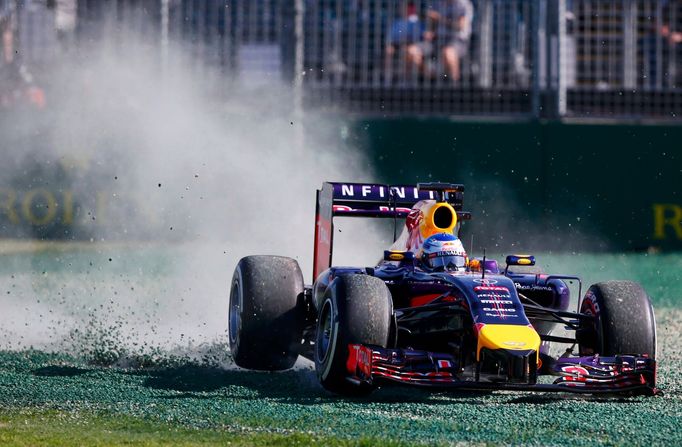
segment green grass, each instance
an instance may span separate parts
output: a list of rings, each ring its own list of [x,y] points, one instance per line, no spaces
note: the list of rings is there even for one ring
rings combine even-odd
[[[309,445],[344,446],[365,446],[376,445],[379,441],[383,445],[399,447],[406,443],[365,438],[356,440],[340,439],[332,437],[321,437],[293,431],[289,433],[237,431],[226,429],[193,429],[166,423],[158,422],[128,416],[49,410],[32,409],[17,411],[0,410],[0,445],[6,446],[27,447],[42,445],[58,447],[63,446],[160,446],[173,445],[182,447],[216,445],[247,446],[305,446]]]
[[[382,388],[364,400],[334,397],[322,390],[310,365],[280,373],[264,373],[234,369],[220,342],[208,347],[209,357],[193,357],[162,349],[143,355],[118,345],[145,334],[128,334],[126,326],[107,327],[108,317],[133,319],[132,311],[142,325],[176,316],[174,307],[183,305],[179,298],[197,299],[196,283],[165,287],[178,273],[173,260],[179,252],[171,248],[149,247],[137,251],[118,247],[109,249],[65,249],[0,255],[0,281],[9,293],[0,294],[0,310],[18,312],[12,317],[28,319],[21,335],[27,337],[53,323],[55,333],[62,333],[64,322],[86,325],[92,316],[104,324],[92,333],[81,327],[69,349],[43,350],[16,348],[0,351],[0,445],[227,445],[448,445],[452,444],[611,445],[682,445],[682,300],[682,254],[539,255],[540,263],[550,271],[585,275],[585,285],[610,278],[639,280],[652,296],[656,307],[659,342],[659,385],[666,394],[658,397],[596,398],[567,395],[502,392],[483,394],[456,392],[432,392],[409,388]],[[221,311],[198,302],[195,316],[208,318]],[[189,306],[174,322],[181,328],[197,322],[184,314],[194,310]],[[152,303],[166,291],[179,292],[175,301]],[[229,278],[217,280],[216,290],[220,292]],[[216,324],[224,325],[224,319],[218,315]],[[30,315],[22,315],[24,307],[31,310]]]
[[[0,444],[29,445],[116,445],[120,444],[155,445],[170,443],[193,445],[233,442],[237,445],[309,444],[330,445],[384,444],[397,445],[465,443],[484,444],[600,445],[682,443],[679,422],[682,418],[682,357],[678,343],[682,330],[682,312],[670,310],[659,313],[660,357],[659,383],[665,393],[663,397],[593,398],[567,395],[502,392],[487,394],[444,392],[433,393],[409,388],[384,388],[363,399],[347,399],[331,396],[319,388],[312,370],[305,368],[279,373],[265,373],[221,368],[189,361],[153,368],[119,368],[94,366],[73,356],[32,351],[0,353]]]
[[[632,280],[640,283],[649,294],[655,307],[682,307],[682,253],[658,253],[654,254],[640,253],[575,253],[573,254],[537,254],[538,262],[549,273],[559,273],[580,276],[583,282],[583,292],[592,284],[607,280]]]

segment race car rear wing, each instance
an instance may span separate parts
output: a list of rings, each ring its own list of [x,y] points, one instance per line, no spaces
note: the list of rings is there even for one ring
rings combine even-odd
[[[412,207],[420,200],[433,200],[446,201],[455,209],[459,221],[471,219],[470,213],[462,211],[464,186],[459,184],[441,183],[422,183],[415,185],[395,185],[324,182],[316,197],[316,212],[313,275],[313,282],[320,273],[331,266],[333,249],[333,218],[337,216],[383,218],[406,218]]]

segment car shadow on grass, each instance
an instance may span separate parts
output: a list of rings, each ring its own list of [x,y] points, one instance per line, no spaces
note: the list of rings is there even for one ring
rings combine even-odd
[[[610,404],[617,403],[621,404],[626,403],[640,403],[639,399],[634,396],[630,397],[613,394],[606,394],[596,395],[572,393],[563,393],[535,394],[531,394],[516,396],[510,399],[507,403],[512,404],[526,405],[551,404],[560,401],[588,401],[593,403],[597,403],[601,402]]]
[[[437,405],[450,405],[458,402],[485,405],[492,393],[473,391],[447,391],[401,386],[385,386],[364,397],[346,397],[333,395],[322,388],[318,381],[314,371],[306,368],[277,372],[263,372],[192,365],[150,370],[138,370],[130,373],[144,376],[143,385],[151,389],[169,391],[165,398],[170,399],[197,398],[201,399],[224,398],[228,397],[244,400],[267,400],[306,405],[315,405],[337,402],[341,400],[359,404],[394,403],[423,403]]]
[[[48,366],[37,368],[32,371],[33,375],[43,377],[70,377],[79,376],[87,373],[92,370],[73,366],[52,365]]]

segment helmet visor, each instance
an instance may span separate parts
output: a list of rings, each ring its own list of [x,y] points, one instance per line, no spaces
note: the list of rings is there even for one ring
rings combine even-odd
[[[452,253],[454,252],[441,252],[428,255],[426,262],[429,267],[435,270],[443,270],[448,271],[464,269],[466,265],[466,261],[465,256]]]

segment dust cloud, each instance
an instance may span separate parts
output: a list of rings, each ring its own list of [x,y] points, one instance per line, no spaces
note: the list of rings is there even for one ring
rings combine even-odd
[[[198,350],[197,346],[223,341],[227,323],[227,300],[232,272],[240,257],[252,254],[274,254],[293,257],[300,263],[306,283],[311,283],[315,189],[324,181],[373,181],[372,168],[355,148],[338,144],[339,119],[328,115],[295,115],[290,86],[273,78],[268,82],[241,88],[218,72],[207,77],[220,81],[205,85],[207,67],[198,75],[196,65],[183,57],[183,46],[170,46],[167,67],[159,66],[157,46],[131,36],[94,42],[57,61],[50,76],[49,114],[36,123],[22,123],[22,127],[40,135],[44,145],[17,153],[15,166],[41,165],[31,183],[49,188],[49,167],[62,170],[67,180],[58,186],[73,193],[75,226],[86,241],[68,245],[50,244],[5,251],[3,280],[7,293],[0,298],[0,349],[42,348],[83,351],[116,358],[118,349],[149,351],[157,348]],[[374,263],[387,243],[364,223],[339,222],[338,262],[364,266]]]

